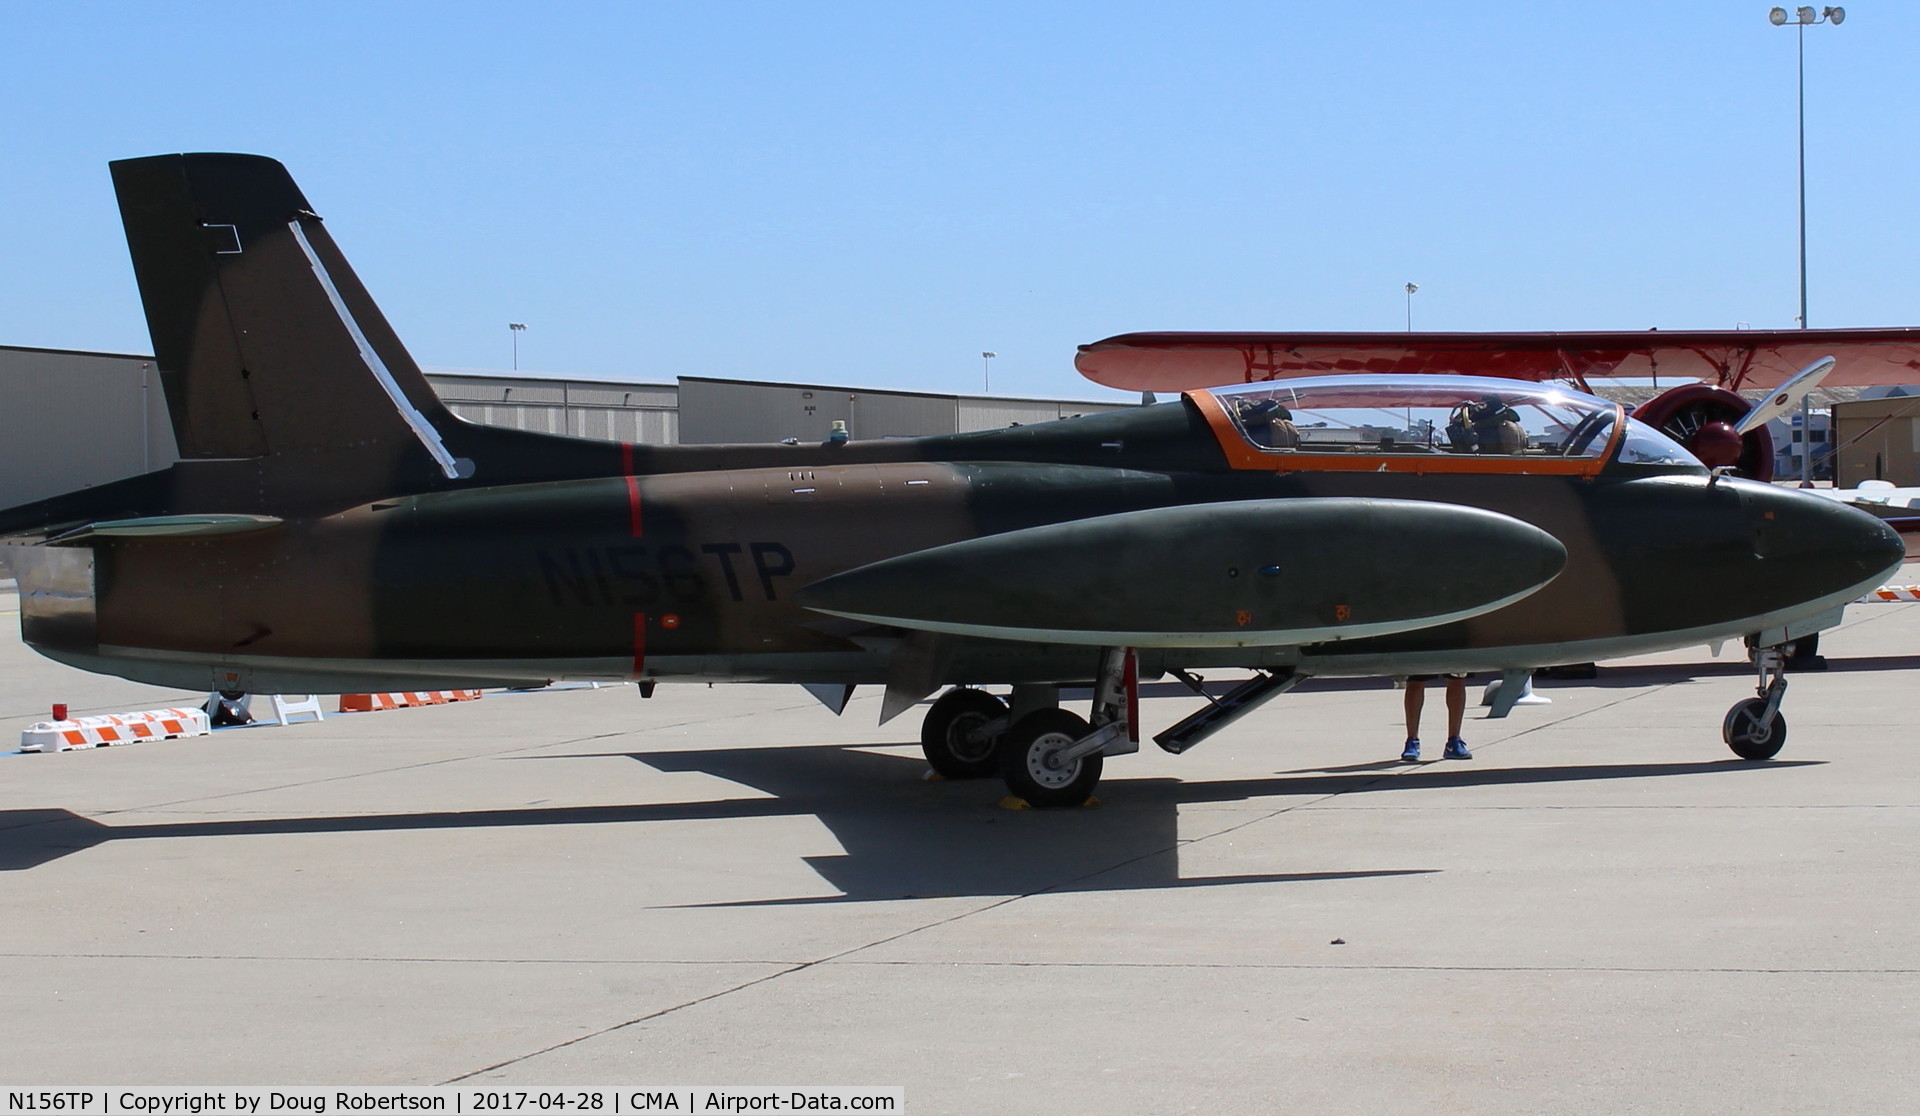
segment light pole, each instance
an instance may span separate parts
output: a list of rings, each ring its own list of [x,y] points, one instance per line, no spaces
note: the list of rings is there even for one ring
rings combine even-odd
[[[1799,209],[1799,258],[1800,328],[1808,328],[1807,291],[1806,236],[1804,28],[1825,22],[1837,26],[1845,20],[1845,10],[1840,7],[1827,7],[1817,14],[1811,6],[1801,6],[1790,16],[1784,8],[1771,8],[1769,19],[1774,26],[1792,25],[1796,28],[1798,52],[1798,145]]]
[[[518,335],[526,330],[527,326],[523,323],[509,323],[509,328],[513,341],[513,370],[517,371],[517,347]]]
[[[1793,25],[1796,29],[1797,47],[1798,98],[1799,315],[1799,328],[1809,328],[1807,288],[1804,59],[1804,28],[1826,22],[1838,27],[1845,19],[1844,7],[1828,6],[1818,13],[1810,6],[1799,6],[1790,18],[1785,8],[1775,7],[1769,11],[1769,20],[1775,26]],[[1811,487],[1812,438],[1810,398],[1803,397],[1801,403],[1801,487]]]
[[[1411,333],[1411,301],[1413,294],[1417,292],[1418,288],[1418,284],[1411,282],[1405,283],[1406,303],[1406,330]]]
[[[981,355],[983,362],[983,392],[990,393],[990,361],[997,356],[997,352],[983,351]]]

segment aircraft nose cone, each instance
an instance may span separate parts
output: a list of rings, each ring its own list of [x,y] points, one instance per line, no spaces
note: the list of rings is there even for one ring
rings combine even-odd
[[[1905,560],[1905,546],[1898,533],[1878,518],[1840,502],[1787,489],[1759,485],[1746,493],[1753,510],[1754,553],[1765,561],[1769,576],[1784,579],[1813,596],[1878,585]]]

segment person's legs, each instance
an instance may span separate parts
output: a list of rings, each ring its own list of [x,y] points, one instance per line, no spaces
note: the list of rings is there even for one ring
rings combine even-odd
[[[1424,702],[1425,681],[1409,679],[1406,684],[1404,703],[1406,730],[1406,741],[1401,757],[1404,762],[1419,759],[1418,726]]]
[[[1470,760],[1472,755],[1459,735],[1463,724],[1466,696],[1466,684],[1464,678],[1450,676],[1447,680],[1446,701],[1448,712],[1448,738],[1442,758]]]
[[[1451,739],[1459,737],[1463,723],[1466,700],[1466,680],[1462,677],[1447,677],[1446,682],[1446,703],[1448,715],[1448,735]]]

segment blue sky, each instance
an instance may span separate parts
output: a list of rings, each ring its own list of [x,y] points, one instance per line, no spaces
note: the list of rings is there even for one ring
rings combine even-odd
[[[1417,329],[1787,328],[1797,312],[1794,34],[1768,24],[1766,3],[1057,3],[277,4],[18,3],[0,45],[6,172],[0,175],[0,343],[135,352],[149,349],[105,166],[113,158],[198,149],[266,153],[286,163],[422,365],[502,369],[511,362],[507,321],[522,321],[521,367],[591,377],[732,376],[963,391],[981,387],[981,350],[993,350],[996,393],[1104,397],[1071,369],[1075,345],[1133,329],[1402,329],[1410,280]],[[1845,25],[1807,30],[1811,312],[1816,326],[1920,324],[1919,4],[1850,7]]]

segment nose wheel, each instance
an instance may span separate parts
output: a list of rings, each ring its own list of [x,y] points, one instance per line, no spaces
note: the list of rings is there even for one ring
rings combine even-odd
[[[1723,723],[1723,739],[1734,752],[1743,759],[1758,761],[1770,760],[1781,750],[1786,738],[1787,728],[1784,716],[1775,708],[1769,710],[1769,702],[1762,697],[1744,699],[1730,709]]]
[[[1759,678],[1755,697],[1739,701],[1728,712],[1723,722],[1723,739],[1734,753],[1744,759],[1760,762],[1773,758],[1785,743],[1787,727],[1779,708],[1787,687],[1785,668],[1793,649],[1791,644],[1754,648],[1752,655]]]

